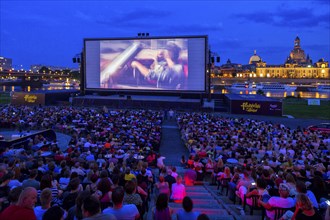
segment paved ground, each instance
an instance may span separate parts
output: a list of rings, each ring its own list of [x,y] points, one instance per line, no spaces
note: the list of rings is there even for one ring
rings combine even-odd
[[[175,120],[173,119],[171,120],[166,120],[163,122],[162,129],[162,137],[160,149],[160,154],[166,157],[164,161],[165,165],[170,166],[180,166],[180,160],[182,155],[184,155],[187,159],[189,155],[189,153],[187,149],[181,140],[180,133],[178,126]]]

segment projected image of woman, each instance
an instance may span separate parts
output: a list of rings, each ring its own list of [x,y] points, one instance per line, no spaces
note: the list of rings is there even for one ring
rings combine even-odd
[[[149,68],[144,65],[138,61],[134,61],[131,63],[131,67],[139,71],[149,83],[154,85],[158,88],[179,89],[183,89],[185,76],[184,75],[183,65],[179,63],[179,59],[181,48],[176,44],[172,41],[168,41],[166,45],[165,49],[161,50],[157,55],[153,63]]]

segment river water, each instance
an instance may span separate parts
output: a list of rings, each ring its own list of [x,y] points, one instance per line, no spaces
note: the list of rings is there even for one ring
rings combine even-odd
[[[0,92],[29,92],[40,91],[57,90],[66,90],[75,89],[79,89],[79,86],[65,86],[59,85],[51,86],[37,87],[25,86],[27,87],[17,86],[6,86],[4,85],[0,87]]]
[[[328,92],[321,92],[301,91],[288,92],[272,91],[266,91],[264,93],[266,97],[277,98],[296,97],[304,98],[309,99],[315,98],[318,99],[330,99],[330,93]],[[229,94],[230,92],[225,89],[211,89],[211,93],[225,94]],[[256,91],[237,91],[239,92],[235,92],[235,94],[256,94]]]
[[[330,93],[328,92],[322,92],[300,91],[290,92],[266,91],[265,94],[266,97],[279,98],[285,98],[290,96],[304,98],[308,98],[313,99],[311,98],[324,99],[330,99]],[[0,87],[0,92],[10,92],[12,91],[19,92],[23,91],[28,92],[38,91],[57,90],[64,90],[75,89],[79,89],[79,86],[71,87],[73,86],[46,86],[39,88],[27,86],[28,87],[14,86],[4,86],[4,85]],[[230,94],[227,90],[223,88],[224,89],[211,89],[211,93],[226,94]],[[251,92],[245,91],[239,91],[239,92],[235,94],[256,94],[256,91]]]

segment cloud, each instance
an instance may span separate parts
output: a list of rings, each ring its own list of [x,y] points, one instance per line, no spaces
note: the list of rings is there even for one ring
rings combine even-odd
[[[322,27],[329,28],[330,24],[329,21],[330,15],[329,11],[322,14],[315,13],[312,9],[306,8],[301,8],[293,9],[281,7],[273,12],[258,11],[249,13],[234,14],[236,15],[234,16],[244,22],[250,22],[252,21],[256,23],[271,25],[281,27],[309,28],[318,26]]]
[[[303,46],[305,47],[303,48],[306,48],[305,51],[306,54],[308,54],[308,51],[330,51],[330,47],[329,44],[308,44]]]
[[[118,13],[114,15],[110,19],[103,20],[99,20],[96,22],[103,24],[111,23],[112,24],[118,26],[130,26],[135,24],[139,24],[141,21],[144,25],[152,21],[157,21],[161,18],[167,17],[171,15],[171,12],[157,9],[147,8],[143,8],[145,9],[138,9],[125,12]]]
[[[328,5],[329,7],[330,3],[329,0],[315,0],[313,1],[317,2],[321,4]]]
[[[240,40],[236,38],[232,39],[234,38],[229,38],[225,39],[221,39],[215,42],[214,41],[214,46],[222,48],[227,48],[225,49],[230,50],[240,48],[243,46],[241,40]]]
[[[202,34],[219,31],[223,29],[222,23],[215,24],[205,23],[198,23],[200,24],[195,23],[193,24],[179,24],[168,26],[170,25],[164,26],[162,27],[162,31],[167,32],[181,33],[185,34],[189,33],[193,34],[194,33],[198,33]]]
[[[117,12],[117,14],[112,16],[107,19],[96,19],[96,23],[110,27],[114,30],[119,30],[128,29],[132,32],[133,31],[141,32],[142,31],[148,32],[150,30],[157,32],[172,34],[189,34],[210,32],[214,32],[222,30],[223,26],[222,22],[216,22],[208,23],[210,22],[197,23],[182,21],[184,22],[180,23],[181,20],[175,17],[172,11],[168,11],[156,9],[149,8],[145,8],[126,12]]]

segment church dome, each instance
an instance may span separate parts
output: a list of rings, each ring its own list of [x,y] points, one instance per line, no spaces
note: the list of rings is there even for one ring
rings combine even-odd
[[[249,65],[250,64],[256,63],[262,61],[262,59],[256,54],[256,50],[254,50],[254,55],[251,56],[249,61]]]

